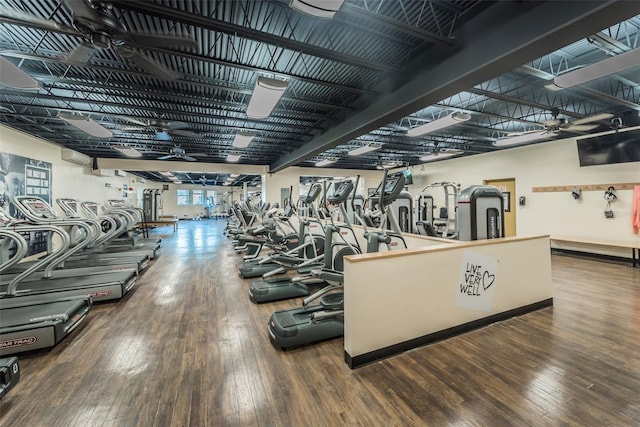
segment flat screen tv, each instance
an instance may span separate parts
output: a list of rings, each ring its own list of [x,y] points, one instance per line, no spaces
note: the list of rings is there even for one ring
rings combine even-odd
[[[581,167],[599,165],[634,162],[640,161],[640,129],[631,131],[621,132],[578,140],[577,145],[580,165]]]

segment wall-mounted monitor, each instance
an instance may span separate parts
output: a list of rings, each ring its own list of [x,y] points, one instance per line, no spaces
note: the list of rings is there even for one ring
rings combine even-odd
[[[606,135],[581,139],[577,141],[577,145],[580,165],[581,167],[599,165],[634,162],[640,162],[640,129],[623,132],[617,132]]]

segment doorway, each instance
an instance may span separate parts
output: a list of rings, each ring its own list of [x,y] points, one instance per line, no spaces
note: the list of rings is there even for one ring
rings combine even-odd
[[[508,178],[506,179],[500,179],[484,180],[484,184],[496,186],[503,194],[505,212],[504,210],[505,237],[516,236],[516,185],[515,178]]]

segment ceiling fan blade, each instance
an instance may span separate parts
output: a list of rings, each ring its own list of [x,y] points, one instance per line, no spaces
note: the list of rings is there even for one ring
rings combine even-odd
[[[184,130],[174,129],[169,129],[168,132],[173,135],[177,135],[182,136],[194,138],[200,138],[201,135],[200,135],[196,133]]]
[[[64,0],[64,2],[68,8],[73,14],[75,18],[85,18],[94,22],[100,22],[101,18],[99,14],[87,1],[83,0]]]
[[[188,161],[195,161],[198,159],[195,159],[195,158],[188,155],[182,155],[184,156],[180,156],[180,158]]]
[[[129,59],[134,62],[142,69],[164,80],[175,80],[178,78],[178,74],[153,60],[150,58],[132,49],[121,47],[116,49],[118,53],[124,57]]]
[[[176,156],[172,154],[163,156],[157,158],[157,160],[165,160],[173,158],[177,157]]]
[[[31,26],[32,27],[55,32],[72,33],[77,34],[77,31],[73,28],[69,26],[50,20],[31,15],[21,11],[4,7],[0,7],[0,21],[12,23],[19,25]]]
[[[134,45],[142,47],[159,48],[183,48],[185,49],[197,47],[197,43],[194,38],[188,35],[174,34],[150,33],[137,33],[127,32],[126,36]]]
[[[572,125],[568,127],[563,129],[561,127],[561,130],[565,130],[575,132],[586,132],[594,129],[598,127],[600,125],[595,124],[593,125]]]
[[[587,117],[573,121],[572,124],[573,126],[578,125],[580,125],[593,122],[605,120],[609,120],[614,117],[614,115],[610,113],[601,113],[603,114],[599,114]]]
[[[542,131],[538,129],[536,130],[532,130],[515,132],[511,132],[507,133],[507,135],[508,137],[525,135],[533,133],[538,133]]]
[[[144,127],[148,127],[149,125],[149,123],[136,118],[125,116],[116,116],[132,123],[137,124]]]
[[[82,65],[87,64],[96,50],[94,46],[87,42],[85,42],[77,45],[74,50],[70,52],[64,60],[65,63],[72,65]]]

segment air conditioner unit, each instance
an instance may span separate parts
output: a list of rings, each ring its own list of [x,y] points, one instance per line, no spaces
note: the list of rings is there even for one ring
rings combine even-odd
[[[112,169],[107,169],[100,168],[96,169],[93,169],[91,172],[93,175],[105,177],[112,177],[115,175],[115,171]]]
[[[125,171],[121,170],[115,170],[115,174],[116,176],[125,177],[127,176],[127,173]]]
[[[65,148],[61,149],[61,159],[76,164],[87,166],[91,164],[91,158],[88,156],[73,150]]]

